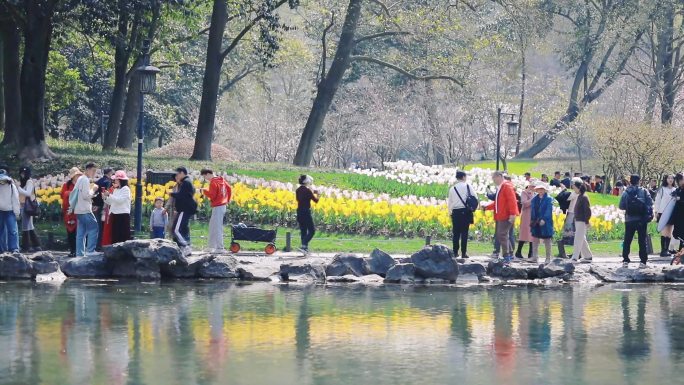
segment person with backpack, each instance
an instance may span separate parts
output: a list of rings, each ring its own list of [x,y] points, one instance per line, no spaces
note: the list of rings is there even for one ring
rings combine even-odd
[[[230,201],[231,197],[231,188],[224,178],[220,176],[215,176],[212,170],[208,169],[203,169],[200,173],[205,180],[209,182],[209,188],[200,190],[211,202],[212,211],[209,226],[209,233],[208,246],[212,252],[219,253],[225,253],[223,228],[227,205]]]
[[[661,185],[656,194],[654,205],[654,210],[656,214],[655,219],[656,223],[657,223],[668,205],[676,198],[673,195],[676,189],[675,182],[675,177],[672,175],[664,175],[661,182]],[[660,242],[661,240],[661,248],[660,257],[666,257],[670,256],[669,247],[673,231],[673,226],[668,224],[661,232]]]
[[[190,218],[196,214],[198,205],[194,197],[195,189],[188,175],[188,170],[184,167],[177,167],[175,179],[178,184],[178,190],[170,194],[174,201],[176,214],[173,230],[174,239],[182,251],[184,256],[189,256],[192,252],[189,225]]]
[[[20,178],[17,188],[19,195],[21,210],[21,247],[22,252],[32,252],[41,250],[41,246],[39,238],[34,228],[33,218],[38,215],[38,204],[36,198],[36,189],[35,184],[31,176],[32,173],[30,167],[22,167],[19,174]]]
[[[452,223],[453,250],[455,255],[461,254],[463,258],[470,258],[467,254],[467,245],[470,225],[474,223],[474,212],[479,205],[477,195],[474,194],[474,189],[466,181],[466,172],[458,170],[456,174],[457,183],[449,189],[448,196],[448,208],[451,215]]]
[[[573,251],[572,260],[574,261],[578,261],[580,257],[585,261],[589,262],[593,260],[593,255],[591,251],[586,237],[590,219],[592,215],[590,203],[589,199],[586,194],[587,191],[586,184],[578,183],[577,182],[573,184],[573,190],[577,195],[574,211],[575,232],[574,233]]]
[[[522,259],[522,249],[525,244],[529,244],[528,255],[528,259],[532,259],[533,238],[531,232],[530,222],[531,220],[531,204],[532,200],[536,194],[534,190],[535,181],[532,180],[526,183],[527,185],[520,195],[521,197],[521,205],[519,206],[521,209],[521,219],[519,228],[518,243],[517,249],[515,254],[516,258]]]
[[[625,211],[625,232],[622,255],[623,261],[623,267],[628,268],[630,261],[629,257],[631,244],[635,234],[638,233],[638,238],[640,263],[639,268],[643,268],[647,267],[648,254],[647,249],[647,224],[653,219],[653,202],[649,192],[645,189],[639,186],[640,176],[636,174],[630,176],[630,186],[625,190],[620,199],[619,208]]]

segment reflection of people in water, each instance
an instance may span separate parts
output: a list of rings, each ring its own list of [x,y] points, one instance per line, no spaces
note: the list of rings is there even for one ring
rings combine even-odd
[[[619,355],[624,359],[625,365],[625,376],[631,383],[635,383],[638,376],[639,368],[636,364],[648,358],[650,353],[649,335],[645,328],[646,296],[642,293],[640,294],[637,303],[637,311],[635,325],[632,321],[630,311],[630,292],[624,292],[621,301],[623,317],[623,335],[618,351]]]
[[[461,341],[466,350],[472,342],[472,331],[468,322],[467,306],[462,299],[453,308],[451,314],[451,327],[452,335]]]
[[[530,350],[542,353],[546,352],[549,350],[551,342],[551,326],[550,322],[551,318],[549,304],[546,300],[539,301],[539,293],[535,293],[530,298],[529,329],[529,337],[528,339]]]
[[[498,292],[492,300],[494,308],[494,349],[497,372],[501,380],[505,383],[510,383],[514,375],[516,347],[513,337],[512,316],[513,306],[511,292]]]

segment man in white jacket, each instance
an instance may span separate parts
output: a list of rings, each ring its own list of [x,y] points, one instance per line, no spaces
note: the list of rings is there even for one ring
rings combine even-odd
[[[85,167],[84,175],[79,177],[70,196],[70,208],[77,217],[76,248],[76,257],[80,257],[94,253],[97,246],[98,234],[98,226],[97,221],[93,213],[92,200],[96,191],[91,190],[91,179],[95,176],[96,166],[92,163],[88,163]]]
[[[19,193],[11,177],[9,177],[4,169],[0,169],[0,252],[19,252],[18,237],[17,218],[20,214]]]

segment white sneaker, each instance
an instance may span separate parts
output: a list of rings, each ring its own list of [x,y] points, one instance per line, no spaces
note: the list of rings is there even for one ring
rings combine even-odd
[[[309,253],[309,252],[308,248],[304,248],[302,247],[298,249],[299,251],[305,255],[308,255]]]
[[[639,265],[639,269],[643,269],[648,268],[648,265],[645,263],[640,263]]]
[[[625,268],[629,268],[629,262],[623,262],[622,267]]]
[[[85,257],[89,257],[98,256],[102,254],[98,252],[86,252],[85,255]]]

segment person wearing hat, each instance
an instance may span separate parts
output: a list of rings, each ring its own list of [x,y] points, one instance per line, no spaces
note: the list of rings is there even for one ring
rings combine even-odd
[[[66,182],[61,186],[60,196],[62,200],[62,215],[67,235],[67,242],[70,252],[68,257],[74,257],[76,254],[76,241],[77,219],[75,214],[69,212],[69,197],[75,186],[76,180],[83,174],[76,166],[70,169]]]
[[[531,218],[531,202],[535,195],[534,188],[536,181],[531,180],[526,183],[526,187],[521,194],[521,206],[522,206],[518,240],[518,246],[515,254],[516,258],[522,259],[522,249],[525,244],[529,244],[528,255],[528,259],[532,258],[532,245],[534,238],[532,237],[530,224]]]
[[[117,170],[112,177],[114,190],[111,195],[107,189],[102,193],[105,203],[109,205],[109,219],[111,222],[111,239],[113,244],[124,242],[130,239],[130,231],[131,191],[128,185],[128,178],[124,170]]]
[[[174,200],[176,214],[173,230],[173,235],[176,242],[179,246],[186,257],[192,253],[189,226],[189,220],[197,211],[197,203],[194,197],[195,189],[188,175],[188,170],[184,167],[177,167],[175,179],[178,185],[178,190],[170,194]]]
[[[538,260],[539,245],[543,240],[545,247],[546,256],[545,263],[550,263],[552,250],[551,245],[554,234],[553,219],[553,200],[548,194],[549,187],[545,183],[541,182],[534,186],[537,194],[532,200],[531,205],[531,221],[530,223],[532,236],[534,237],[533,246],[533,254],[531,262],[536,263]]]
[[[297,214],[297,220],[300,228],[301,244],[300,250],[306,255],[309,251],[309,243],[313,238],[315,234],[315,227],[311,210],[311,202],[319,202],[320,196],[318,192],[312,189],[313,179],[310,175],[301,175],[298,181],[300,186],[296,191],[296,199],[298,203]]]
[[[20,214],[19,194],[13,180],[4,169],[0,169],[0,240],[0,252],[19,252],[19,243],[17,222],[17,218]]]
[[[20,178],[17,188],[19,196],[21,211],[21,242],[20,249],[24,252],[29,252],[40,251],[41,249],[40,241],[35,231],[35,228],[33,222],[33,216],[25,209],[28,201],[35,202],[36,198],[36,190],[34,181],[31,177],[32,173],[30,167],[22,167],[19,174]]]
[[[93,254],[96,250],[99,230],[98,229],[97,221],[93,212],[92,202],[95,192],[91,187],[90,183],[96,172],[96,165],[93,163],[86,164],[84,173],[78,177],[74,188],[69,197],[70,206],[69,210],[77,216],[76,249],[76,257],[81,257]]]

